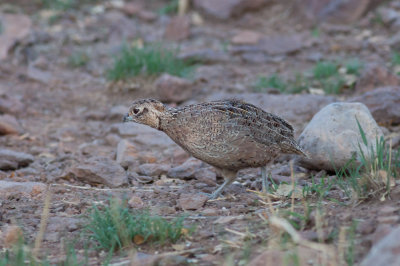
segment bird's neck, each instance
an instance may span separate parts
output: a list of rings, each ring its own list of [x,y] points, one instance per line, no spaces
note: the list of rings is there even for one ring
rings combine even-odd
[[[174,108],[170,108],[166,110],[161,114],[160,114],[158,118],[159,118],[158,128],[157,128],[158,130],[166,132],[166,131],[169,127],[168,126],[173,119],[174,119],[173,114],[175,110]]]

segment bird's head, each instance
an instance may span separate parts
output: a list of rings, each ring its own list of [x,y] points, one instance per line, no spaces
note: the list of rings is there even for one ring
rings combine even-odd
[[[142,100],[138,100],[132,103],[127,114],[123,118],[123,122],[130,122],[130,121],[138,123],[147,125],[160,130],[160,118],[166,110],[165,105],[160,102],[156,100],[152,99],[144,99]]]

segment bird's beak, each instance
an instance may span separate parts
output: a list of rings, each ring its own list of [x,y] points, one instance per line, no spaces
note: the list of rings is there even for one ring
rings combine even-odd
[[[132,117],[128,115],[130,114],[128,113],[124,115],[123,118],[123,122],[126,122],[133,121]]]

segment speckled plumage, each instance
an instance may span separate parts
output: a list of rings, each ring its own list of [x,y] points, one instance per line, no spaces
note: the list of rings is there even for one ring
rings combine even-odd
[[[168,108],[156,100],[148,99],[134,102],[124,120],[145,124],[164,132],[180,146],[193,156],[219,169],[229,185],[235,178],[237,171],[244,168],[264,166],[281,153],[292,153],[305,155],[293,138],[293,127],[283,119],[273,114],[264,111],[254,105],[237,100],[225,100],[196,104],[178,108]]]

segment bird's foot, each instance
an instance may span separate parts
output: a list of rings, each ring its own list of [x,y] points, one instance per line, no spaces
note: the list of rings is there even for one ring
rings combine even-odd
[[[199,194],[207,196],[210,200],[213,200],[218,198],[219,194],[220,193],[210,193],[202,192],[198,192]]]

